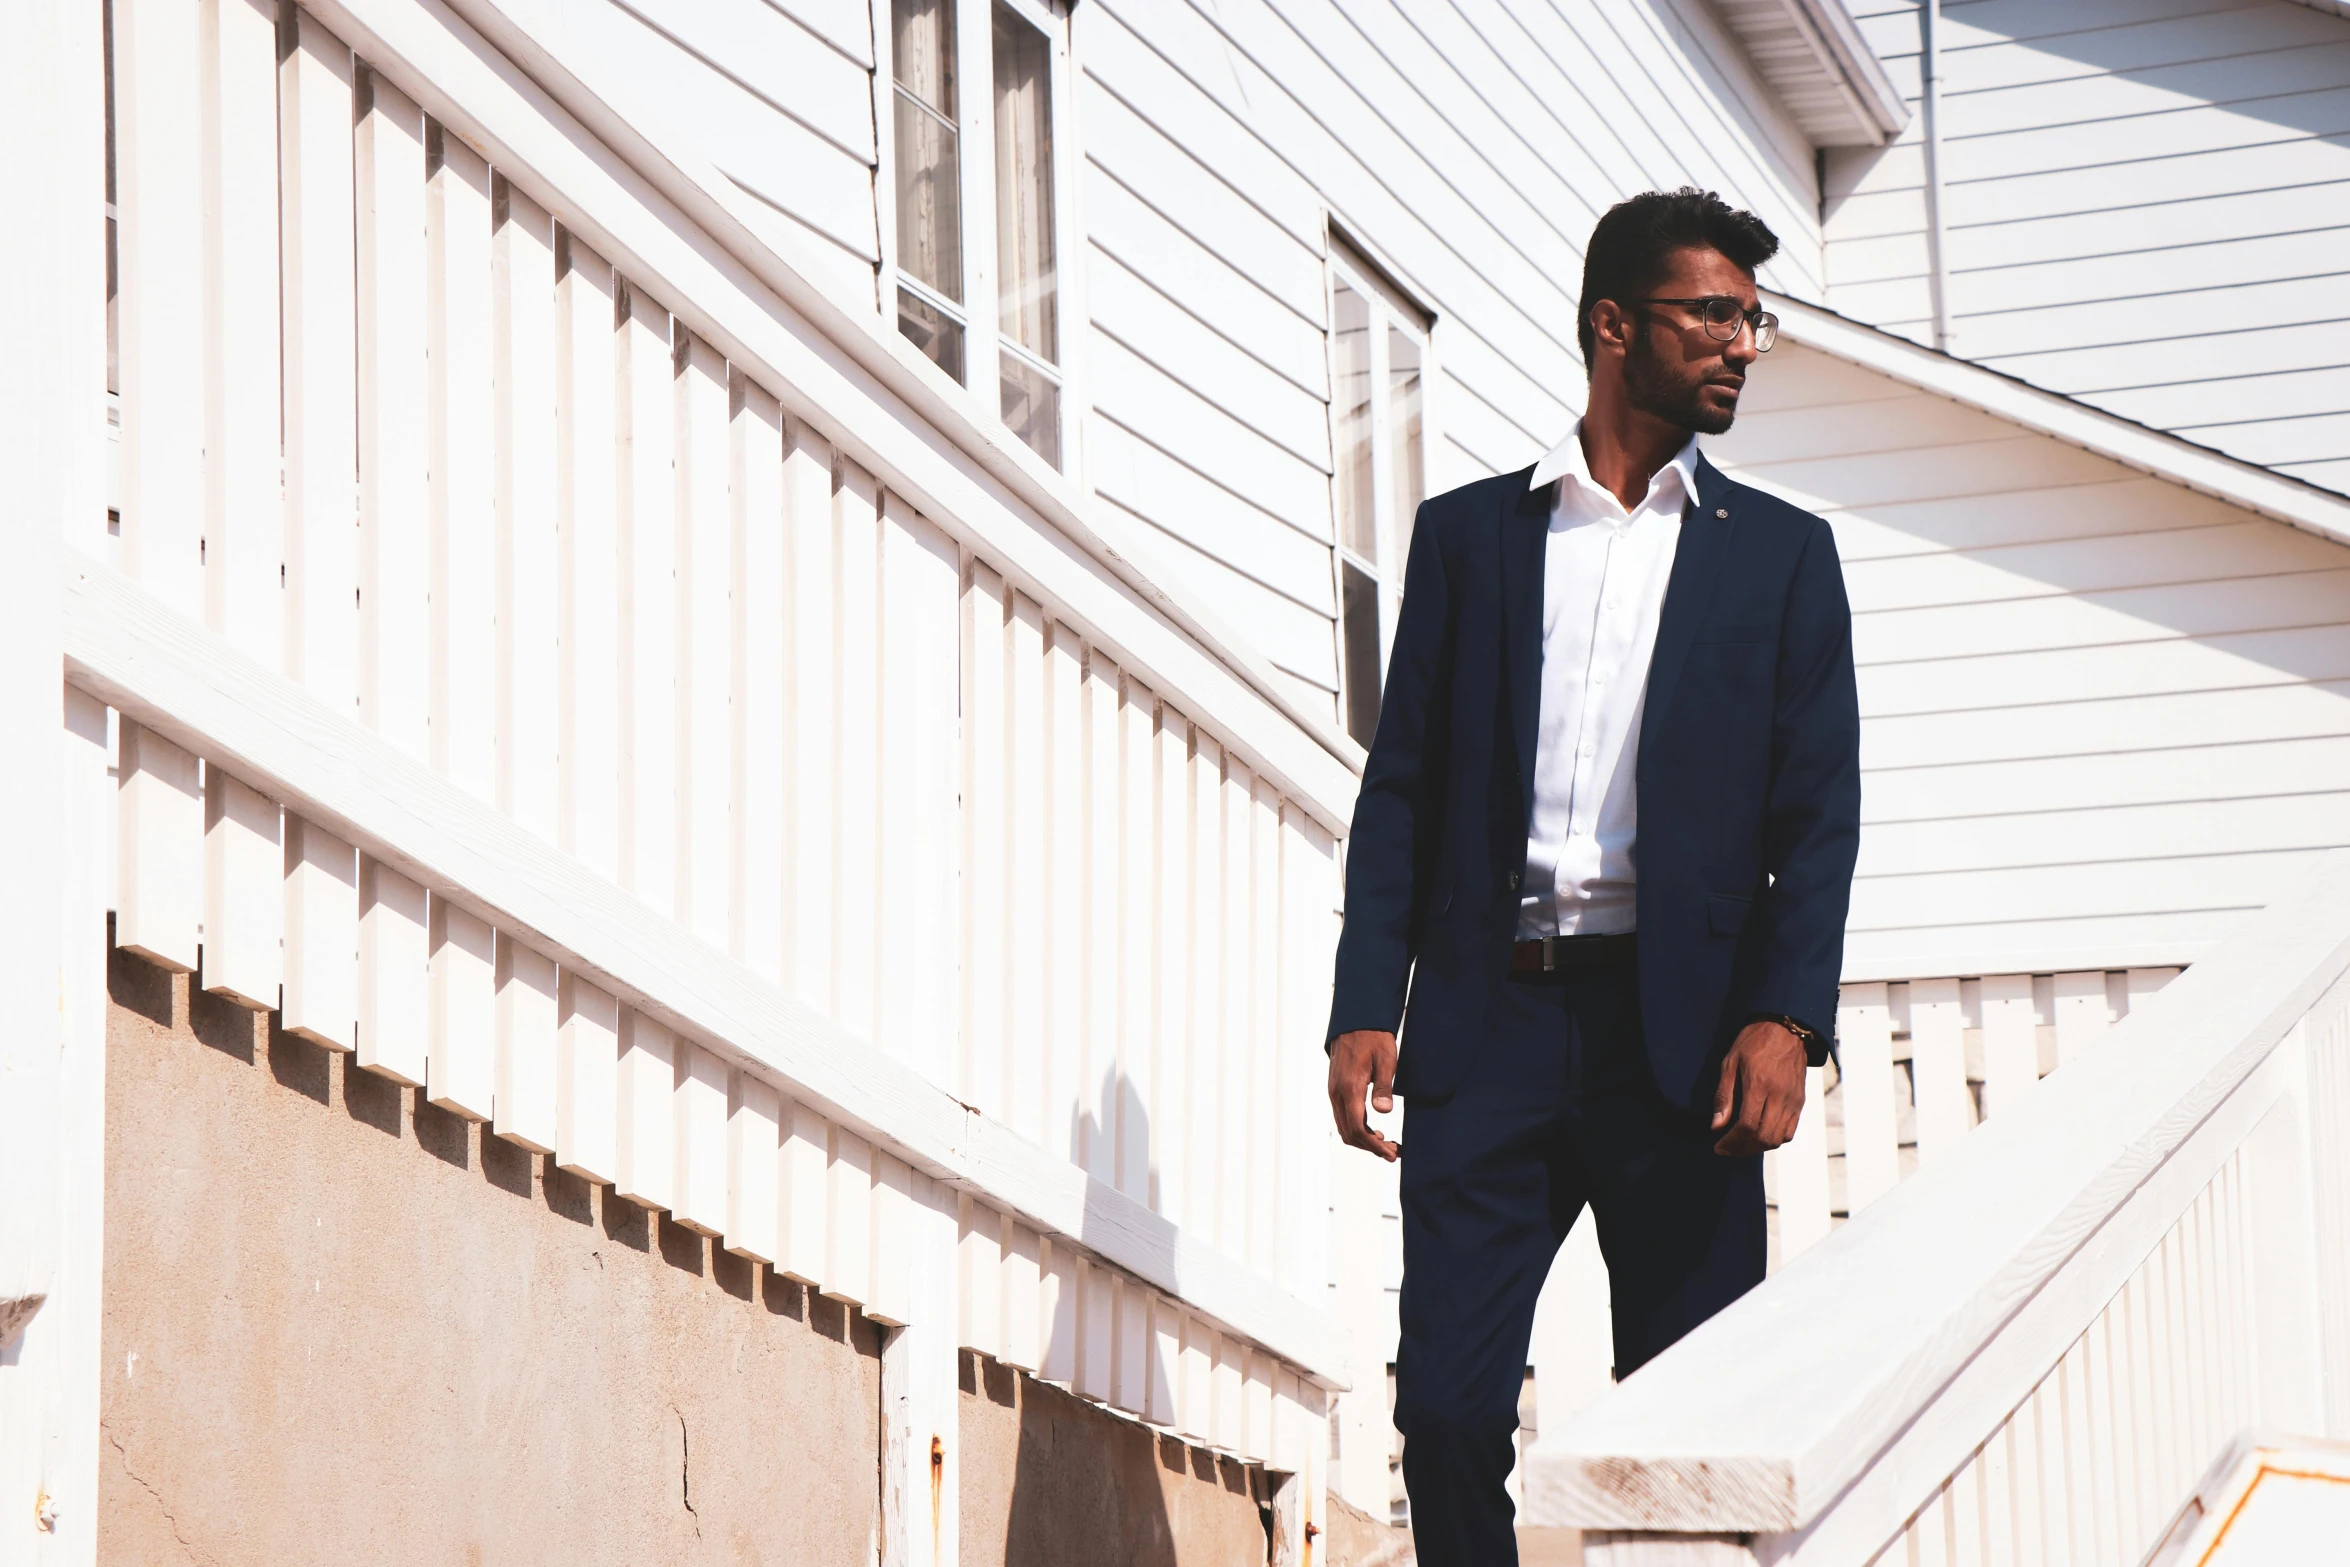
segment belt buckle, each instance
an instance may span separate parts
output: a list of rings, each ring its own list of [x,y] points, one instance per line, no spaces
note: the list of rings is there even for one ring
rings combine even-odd
[[[1557,972],[1556,952],[1557,935],[1546,935],[1541,938],[1542,954],[1542,972],[1548,974]]]

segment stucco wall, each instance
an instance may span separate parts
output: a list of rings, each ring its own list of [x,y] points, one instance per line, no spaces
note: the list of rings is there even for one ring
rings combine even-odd
[[[1265,1475],[1109,1412],[968,1351],[962,1358],[960,1509],[960,1567],[1245,1567],[1267,1558]]]
[[[878,1491],[879,1338],[870,1324],[575,1178],[325,1051],[200,991],[119,953],[110,974],[100,1561],[107,1563],[564,1563],[564,1567],[685,1562],[852,1564],[870,1561]]]

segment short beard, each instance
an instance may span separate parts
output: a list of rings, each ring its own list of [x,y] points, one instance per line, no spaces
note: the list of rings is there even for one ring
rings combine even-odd
[[[1679,427],[1706,435],[1722,435],[1731,429],[1735,416],[1735,404],[1729,412],[1714,412],[1699,400],[1705,383],[1683,383],[1673,378],[1651,345],[1645,329],[1634,334],[1625,359],[1624,372],[1627,399],[1634,408]]]

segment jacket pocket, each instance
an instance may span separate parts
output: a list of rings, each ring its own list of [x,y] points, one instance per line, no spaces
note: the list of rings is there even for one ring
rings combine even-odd
[[[1707,909],[1708,930],[1714,935],[1735,935],[1741,932],[1748,919],[1753,900],[1746,897],[1715,893],[1708,896]]]

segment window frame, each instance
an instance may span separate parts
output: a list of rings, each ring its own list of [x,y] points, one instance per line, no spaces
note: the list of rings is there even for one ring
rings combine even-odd
[[[1420,501],[1437,492],[1434,460],[1437,432],[1432,393],[1437,362],[1438,318],[1401,284],[1384,261],[1332,221],[1326,246],[1325,289],[1327,370],[1330,377],[1332,590],[1334,642],[1338,675],[1337,714],[1340,726],[1367,747],[1370,735],[1356,735],[1351,721],[1355,692],[1351,675],[1346,604],[1348,568],[1364,573],[1375,586],[1377,608],[1376,666],[1382,692],[1403,592],[1411,519],[1398,516],[1394,442],[1391,333],[1406,337],[1418,348]],[[1345,522],[1338,294],[1342,287],[1363,299],[1366,311],[1370,479],[1375,559],[1367,559],[1349,545]]]
[[[895,132],[894,0],[872,0],[877,148],[875,199],[878,248],[876,303],[886,329],[896,336],[899,287],[963,325],[963,389],[983,406],[986,419],[1000,425],[1002,361],[1011,357],[1040,371],[1059,386],[1057,471],[1082,484],[1080,431],[1085,400],[1081,367],[1086,318],[1078,251],[1084,232],[1078,211],[1077,136],[1078,7],[1069,0],[946,0],[954,15],[963,304],[956,305],[899,266],[897,235],[898,162]],[[1049,363],[1006,338],[1000,303],[994,109],[993,24],[999,6],[1044,35],[1048,46],[1048,98],[1052,123],[1052,224],[1058,364]],[[1005,425],[1008,443],[1030,449]]]

